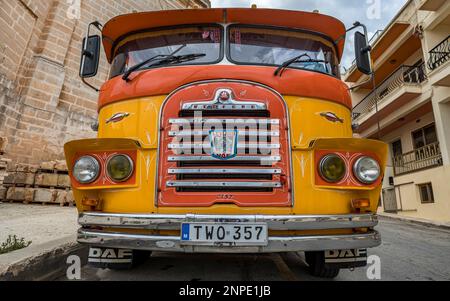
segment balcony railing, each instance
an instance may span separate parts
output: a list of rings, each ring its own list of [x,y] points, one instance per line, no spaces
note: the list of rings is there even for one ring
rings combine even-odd
[[[442,156],[439,146],[439,143],[434,143],[415,150],[394,158],[393,157],[394,173],[397,176],[431,168],[443,165]]]
[[[429,57],[428,66],[430,70],[434,70],[436,69],[445,63],[450,59],[450,35],[429,52]]]
[[[362,115],[373,111],[382,100],[397,90],[405,85],[418,85],[427,79],[426,69],[424,64],[415,67],[413,66],[408,66],[404,65],[400,67],[395,71],[385,80],[359,103],[353,109],[353,118],[358,119]]]

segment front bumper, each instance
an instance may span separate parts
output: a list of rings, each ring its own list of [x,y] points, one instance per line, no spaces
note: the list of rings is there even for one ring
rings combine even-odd
[[[91,213],[81,213],[78,221],[82,227],[78,233],[78,242],[84,244],[100,247],[158,251],[197,253],[263,253],[301,251],[312,251],[362,249],[376,247],[381,244],[381,237],[377,231],[372,230],[378,223],[377,215],[371,214],[331,215],[301,216],[257,215],[149,215],[92,213]],[[179,236],[147,235],[118,232],[111,230],[115,228],[126,229],[169,230],[180,230],[182,223],[193,223],[191,222],[202,223],[267,223],[269,230],[277,231],[290,230],[319,230],[342,229],[369,228],[368,233],[358,233],[346,235],[315,235],[293,236],[269,236],[267,246],[235,246],[228,244],[218,244],[214,246],[193,245],[184,245]],[[108,230],[93,230],[92,227],[110,229]]]

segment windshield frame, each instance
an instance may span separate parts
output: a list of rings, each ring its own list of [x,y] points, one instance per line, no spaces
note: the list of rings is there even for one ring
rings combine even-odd
[[[258,66],[277,67],[281,66],[276,64],[271,64],[244,62],[239,62],[232,59],[231,52],[231,46],[232,44],[230,39],[231,35],[231,30],[239,27],[260,29],[281,30],[287,31],[307,34],[314,35],[329,41],[332,46],[324,44],[329,47],[333,50],[334,59],[335,61],[333,66],[331,67],[336,69],[336,74],[332,73],[323,72],[316,70],[312,70],[310,69],[297,67],[292,65],[287,68],[292,69],[314,72],[330,76],[339,79],[341,79],[340,65],[338,53],[338,47],[331,37],[328,36],[321,33],[308,30],[293,28],[273,26],[257,25],[238,23],[228,25],[226,29],[226,39],[227,43],[226,48],[226,56],[228,61],[233,64],[238,65]]]
[[[143,71],[153,69],[173,67],[180,66],[189,66],[210,65],[214,65],[218,64],[224,60],[225,56],[225,41],[226,43],[225,29],[223,25],[218,23],[201,23],[197,24],[186,24],[145,29],[128,33],[122,36],[115,41],[112,48],[113,50],[113,57],[111,65],[110,63],[109,79],[115,78],[124,74],[124,72],[113,76],[111,74],[113,63],[117,56],[118,46],[121,42],[130,37],[141,34],[145,33],[156,32],[161,31],[174,30],[182,28],[199,27],[216,27],[220,29],[221,35],[220,49],[219,56],[217,60],[211,62],[207,62],[197,63],[195,61],[189,62],[182,64],[163,66],[157,66],[141,68],[136,72]]]

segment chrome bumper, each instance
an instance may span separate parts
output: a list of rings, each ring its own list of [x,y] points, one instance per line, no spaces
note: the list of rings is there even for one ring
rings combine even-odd
[[[335,215],[299,216],[237,215],[147,215],[93,213],[82,213],[78,219],[83,228],[78,231],[78,243],[101,247],[192,253],[264,253],[277,252],[358,249],[375,247],[381,244],[379,232],[371,230],[367,233],[346,235],[331,235],[281,236],[270,236],[267,246],[254,246],[244,247],[232,246],[228,244],[221,244],[214,246],[200,246],[184,245],[179,236],[141,235],[111,232],[113,228],[128,229],[171,230],[180,230],[182,223],[190,223],[194,222],[207,223],[215,222],[220,223],[257,223],[262,222],[268,224],[269,230],[316,230],[337,229],[372,228],[378,224],[377,216],[372,214],[356,215]],[[96,230],[91,230],[90,227],[107,227],[110,231]]]

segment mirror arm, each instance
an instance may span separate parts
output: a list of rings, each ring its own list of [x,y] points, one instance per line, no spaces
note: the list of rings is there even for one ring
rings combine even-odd
[[[85,78],[81,78],[83,83],[87,86],[96,91],[97,93],[98,91],[99,93],[100,89],[94,86],[87,82]]]
[[[364,31],[366,38],[367,45],[371,45],[369,43],[368,34],[368,30],[366,26],[358,21],[356,21],[353,25],[353,26],[347,29],[346,30],[345,34],[341,36],[336,40],[333,42],[336,44],[338,44],[341,40],[345,38],[347,33],[359,27],[362,27]]]

